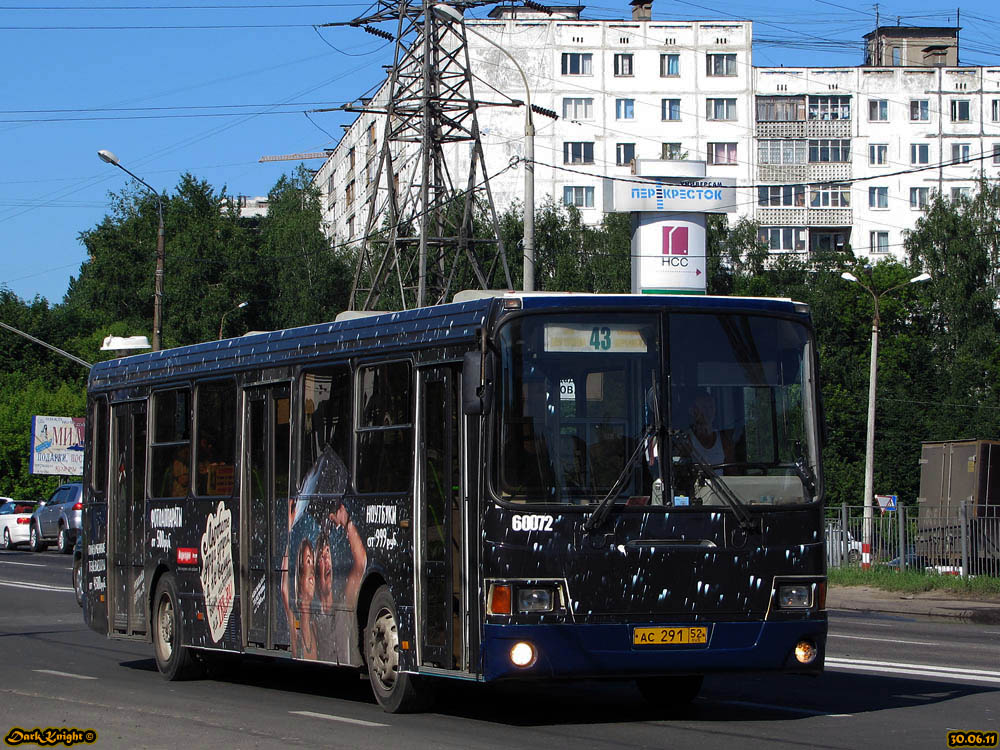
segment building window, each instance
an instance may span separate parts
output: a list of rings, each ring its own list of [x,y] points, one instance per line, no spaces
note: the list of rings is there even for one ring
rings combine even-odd
[[[850,207],[851,186],[847,184],[841,184],[810,188],[810,208],[846,208]]]
[[[950,104],[952,122],[968,122],[970,119],[970,100],[952,100]]]
[[[888,121],[888,100],[882,99],[873,99],[869,101],[869,121]]]
[[[808,146],[806,140],[762,140],[758,141],[758,160],[760,164],[806,164],[808,160]]]
[[[808,120],[847,120],[851,119],[850,108],[851,97],[847,96],[810,96],[808,100]]]
[[[875,209],[888,209],[888,187],[884,186],[869,186],[869,207]]]
[[[902,56],[901,55],[901,49],[898,47],[892,47],[891,52],[892,66],[897,66],[901,65]]]
[[[590,186],[564,186],[564,193],[563,200],[564,204],[574,206],[578,208],[594,208],[594,187]]]
[[[677,77],[680,75],[679,70],[679,54],[675,53],[666,53],[660,55],[660,77]]]
[[[869,144],[869,165],[885,165],[888,163],[887,154],[888,145],[884,144]]]
[[[870,231],[870,254],[884,254],[888,252],[888,247],[889,243],[887,231]]]
[[[762,207],[805,207],[805,185],[774,185],[772,186],[758,186],[758,205]]]
[[[682,159],[682,144],[678,142],[671,142],[669,143],[662,143],[661,154],[661,159],[666,160],[678,160]],[[1000,144],[998,144],[998,148],[1000,148]]]
[[[927,207],[929,202],[929,187],[915,187],[910,189],[910,205],[911,209],[919,209],[921,210]]]
[[[355,196],[355,182],[351,180],[348,184],[345,189],[345,203],[349,206],[353,203]]]
[[[800,252],[805,250],[805,229],[801,227],[761,227],[758,236],[761,242],[766,243],[770,251],[779,252]]]
[[[355,231],[355,216],[351,215],[347,220],[348,232],[348,238],[353,238]]]
[[[964,198],[967,199],[970,197],[970,187],[952,187],[950,193],[952,202],[957,201]]]
[[[562,53],[562,57],[561,70],[563,75],[592,75],[592,53]]]
[[[736,66],[736,54],[709,54],[706,56],[707,64],[707,75],[713,77],[729,77],[737,75]]]
[[[964,143],[952,143],[952,162],[956,164],[965,164],[971,162],[970,153],[970,144]]]
[[[618,143],[616,146],[616,161],[617,165],[622,166],[630,164],[635,158],[635,143]]]
[[[845,163],[850,161],[850,139],[814,139],[809,141],[809,163]]]
[[[619,53],[614,55],[614,75],[618,77],[630,77],[634,75],[633,58],[633,53]]]
[[[593,164],[594,160],[594,142],[564,142],[564,163],[569,164]]]
[[[993,164],[997,165],[1000,164],[1000,143],[993,143]]]
[[[680,112],[680,99],[661,99],[661,119],[665,121],[678,121],[681,119]]]
[[[915,165],[928,164],[929,162],[929,144],[911,144],[910,155],[910,163]]]
[[[736,110],[736,98],[709,98],[707,101],[707,120],[717,120],[734,121],[737,119]]]
[[[929,121],[929,100],[924,99],[920,100],[910,100],[910,121]]]
[[[1000,99],[993,99],[991,103],[992,122],[996,122],[1000,121]]]
[[[348,169],[350,171],[354,171],[356,164],[356,151],[355,147],[351,147],[348,153],[348,160],[349,164]]]
[[[630,120],[634,119],[634,99],[616,99],[616,119],[621,120]]]
[[[804,98],[758,96],[756,102],[757,122],[781,122],[802,121],[806,120],[806,103]]]
[[[735,165],[737,162],[737,143],[729,142],[724,143],[707,143],[707,160],[709,164],[718,165]]]
[[[849,233],[842,231],[819,231],[813,230],[810,234],[810,247],[813,252],[834,251],[841,252],[845,250]]]
[[[594,119],[593,104],[593,98],[563,98],[563,119],[568,120],[580,120],[585,121]]]

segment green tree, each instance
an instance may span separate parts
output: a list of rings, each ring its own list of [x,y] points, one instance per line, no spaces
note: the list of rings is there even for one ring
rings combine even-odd
[[[263,265],[268,268],[273,279],[273,327],[286,327],[332,320],[338,312],[346,309],[352,283],[355,260],[354,254],[345,247],[332,248],[322,232],[322,214],[318,190],[312,185],[310,172],[301,167],[294,175],[281,177],[268,195],[268,215],[261,221],[260,242]]]

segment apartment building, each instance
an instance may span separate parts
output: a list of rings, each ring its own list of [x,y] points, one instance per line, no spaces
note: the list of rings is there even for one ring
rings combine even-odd
[[[741,185],[750,185],[753,163],[751,22],[666,22],[650,20],[650,4],[636,0],[629,21],[598,21],[582,18],[583,6],[551,7],[551,13],[520,7],[496,7],[486,19],[466,19],[467,26],[497,42],[518,59],[527,76],[532,103],[558,113],[558,120],[535,114],[535,202],[550,198],[575,205],[588,223],[600,223],[604,211],[602,178],[629,175],[634,158],[707,160],[709,176],[733,177]],[[383,131],[379,116],[362,112],[317,174],[316,183],[324,193],[331,236],[342,242],[356,239],[364,232],[364,219],[358,213],[359,198],[369,185]],[[524,108],[483,106],[477,110],[493,197],[500,212],[523,196],[523,171],[508,168],[512,157],[524,155]],[[508,57],[474,34],[467,35],[477,98],[501,100],[491,87],[514,99],[525,100],[524,83]],[[462,145],[446,152],[460,184],[467,154]],[[388,94],[384,86],[369,106],[380,109]],[[742,202],[752,207],[753,191],[746,187]]]
[[[906,29],[894,27],[889,34],[880,29],[868,36],[870,46],[887,46],[889,59],[906,61],[915,58],[929,63],[827,68],[755,68],[754,75],[757,203],[752,217],[761,224],[761,235],[774,252],[805,252],[850,246],[857,255],[903,255],[904,232],[912,227],[935,192],[950,198],[970,194],[981,171],[995,179],[1000,169],[1000,67],[955,67],[936,63],[956,59],[956,35],[929,34],[919,28],[908,38]]]
[[[994,178],[1000,169],[1000,67],[956,66],[958,30],[882,26],[866,36],[866,60],[890,64],[808,68],[752,67],[752,22],[653,21],[649,0],[634,0],[629,20],[586,20],[582,6],[554,7],[551,14],[525,7],[496,7],[486,19],[466,19],[467,27],[492,39],[518,59],[527,76],[532,103],[556,111],[558,120],[535,115],[535,203],[548,197],[577,207],[587,223],[599,223],[604,213],[602,178],[630,175],[633,158],[706,160],[708,175],[736,178],[738,214],[760,222],[761,235],[773,252],[805,253],[849,246],[859,255],[903,254],[903,237],[935,192],[951,197],[972,191],[981,169]],[[324,195],[330,237],[337,242],[357,241],[364,232],[384,122],[373,110],[384,109],[387,84],[370,101],[359,103],[359,115],[315,178]],[[523,171],[509,168],[511,157],[523,155],[524,108],[483,106],[478,113],[492,194],[500,212],[523,196]],[[523,81],[507,56],[472,33],[467,38],[478,100],[501,99],[491,88],[513,99],[525,100]],[[458,176],[468,161],[467,143],[445,152]],[[408,146],[396,146],[399,158]]]

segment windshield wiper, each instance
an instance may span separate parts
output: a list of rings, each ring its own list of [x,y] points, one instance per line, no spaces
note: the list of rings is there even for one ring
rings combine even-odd
[[[746,508],[745,504],[717,474],[712,466],[706,463],[698,456],[691,443],[690,437],[684,432],[679,430],[675,430],[670,433],[674,443],[677,445],[698,471],[700,476],[709,484],[714,492],[733,512],[740,527],[745,531],[750,532],[755,529],[755,524]]]
[[[587,520],[583,523],[583,528],[587,531],[594,531],[604,523],[619,492],[627,479],[632,468],[647,446],[649,440],[654,434],[654,426],[647,425],[643,434],[631,456],[626,462],[608,493]]]
[[[815,498],[817,482],[815,474],[811,466],[807,461],[804,455],[800,455],[792,467],[802,482],[810,500]]]

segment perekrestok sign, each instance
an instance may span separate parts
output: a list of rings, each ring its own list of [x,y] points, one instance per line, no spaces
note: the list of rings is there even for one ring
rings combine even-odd
[[[634,177],[627,180],[614,180],[613,185],[613,205],[615,211],[627,212],[659,212],[668,211],[718,213],[734,212],[737,207],[735,178],[644,178]]]

